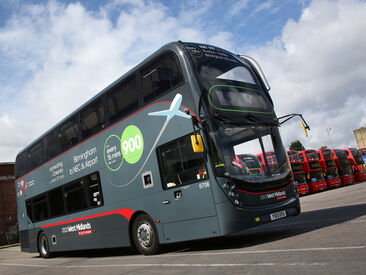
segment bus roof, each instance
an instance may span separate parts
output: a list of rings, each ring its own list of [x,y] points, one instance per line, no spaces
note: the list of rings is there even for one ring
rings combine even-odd
[[[33,141],[22,149],[22,150],[18,152],[17,156],[27,150],[42,139],[45,136],[50,133],[56,128],[63,124],[66,121],[75,115],[85,107],[96,99],[101,96],[109,90],[116,86],[126,78],[141,68],[146,64],[165,51],[168,50],[175,51],[178,55],[179,51],[184,51],[184,45],[201,45],[210,46],[210,45],[202,43],[176,41],[172,42],[166,44],[136,65],[113,82],[103,89],[72,112],[54,125]],[[228,51],[215,46],[215,48],[228,53],[233,54]]]
[[[138,70],[142,67],[147,63],[163,52],[167,50],[171,50],[177,52],[183,48],[183,42],[178,41],[176,42],[171,42],[166,44],[139,63],[132,68],[106,87],[99,92],[84,103],[68,115],[54,125],[25,147],[16,154],[18,155],[22,153],[27,150],[56,128],[61,125],[70,118],[77,114],[81,110],[96,99],[101,96],[106,92],[119,84],[123,80],[134,72]],[[191,44],[198,44],[196,43],[188,43]]]

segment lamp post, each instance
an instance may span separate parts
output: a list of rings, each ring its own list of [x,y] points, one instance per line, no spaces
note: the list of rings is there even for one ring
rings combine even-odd
[[[332,129],[333,128],[328,128],[326,129],[331,145],[332,149],[333,147],[333,145],[331,137],[330,132]]]

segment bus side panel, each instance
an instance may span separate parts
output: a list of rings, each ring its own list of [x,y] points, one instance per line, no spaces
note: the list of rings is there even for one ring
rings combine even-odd
[[[50,251],[62,251],[77,250],[101,248],[106,248],[128,246],[130,245],[128,231],[128,220],[117,214],[113,214],[92,219],[79,221],[71,223],[44,228],[40,228],[38,232],[43,231],[46,235],[48,239]]]
[[[37,245],[35,237],[34,239],[33,229],[25,229],[27,230],[23,230],[19,231],[20,238],[21,244],[21,251],[24,252],[37,252]]]
[[[235,208],[231,202],[227,201],[227,202],[217,204],[216,206],[217,214],[222,235],[226,235],[230,233],[238,232],[248,228],[252,227],[253,225],[251,221],[251,217],[249,213],[246,209]]]
[[[34,241],[33,245],[29,244],[33,252],[37,250],[37,236],[42,229],[49,239],[51,251],[71,250],[106,247],[130,246],[127,220],[122,223],[117,219],[109,221],[110,217],[87,219],[88,216],[124,208],[129,208],[136,212],[146,213],[154,219],[158,218],[163,220],[161,224],[156,223],[159,233],[159,239],[163,243],[165,239],[163,235],[163,223],[174,223],[180,219],[170,220],[165,217],[174,217],[175,208],[171,207],[162,213],[159,206],[167,199],[172,201],[171,205],[175,204],[174,189],[164,190],[161,182],[156,152],[156,148],[160,145],[185,135],[193,131],[191,120],[179,117],[173,117],[163,132],[163,126],[167,117],[150,116],[149,113],[170,109],[172,100],[178,92],[182,94],[183,98],[181,109],[193,106],[189,86],[185,84],[138,112],[137,112],[86,142],[72,149],[61,156],[23,177],[28,182],[28,186],[22,197],[18,199],[20,230],[29,229],[27,224],[31,222],[27,216],[25,200],[55,188],[71,183],[90,173],[99,172],[104,205],[97,207],[76,212],[67,209],[68,215],[43,220],[35,224],[34,236],[28,239]],[[195,219],[205,219],[216,215],[215,207],[210,186],[205,183],[200,197],[193,203],[190,197],[195,195],[193,191],[200,183],[182,186],[183,199],[190,207],[195,209]],[[139,128],[143,142],[143,150],[140,157],[127,161],[121,154],[114,156],[114,152],[122,152],[126,149],[122,138],[127,128],[132,125]],[[63,228],[89,222],[91,229],[87,226],[83,235],[73,231],[63,233]],[[146,186],[143,181],[144,173],[151,173],[153,184]],[[200,200],[205,200],[209,205],[209,213],[200,211]],[[74,223],[66,222],[75,219],[81,219],[84,221]],[[56,223],[63,223],[63,226],[50,226]],[[209,237],[212,236],[212,231],[204,236]],[[39,225],[47,227],[40,229]],[[182,207],[181,211],[187,211]],[[199,234],[198,239],[203,236]]]
[[[178,222],[165,224],[163,225],[163,229],[165,234],[165,238],[167,243],[185,241],[195,239],[200,239],[213,237],[217,237],[220,231],[219,228],[217,217],[211,217],[192,220]]]

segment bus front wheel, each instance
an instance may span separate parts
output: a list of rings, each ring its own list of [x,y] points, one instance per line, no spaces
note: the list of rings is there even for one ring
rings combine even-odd
[[[155,225],[152,219],[147,214],[142,214],[137,217],[134,222],[132,227],[133,231],[132,233],[133,237],[133,241],[137,250],[142,254],[147,255],[152,255],[158,253],[160,247],[157,230]]]
[[[49,251],[49,243],[46,235],[42,232],[43,233],[40,233],[38,240],[38,247],[39,253],[42,258],[51,258],[53,255],[54,254]]]

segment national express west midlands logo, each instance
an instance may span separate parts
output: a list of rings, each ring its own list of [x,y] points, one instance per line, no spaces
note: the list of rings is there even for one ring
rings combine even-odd
[[[18,192],[17,193],[18,197],[22,197],[25,192],[28,192],[29,188],[29,184],[28,184],[27,180],[26,180],[22,178],[22,179],[19,180],[17,184],[18,188]]]

